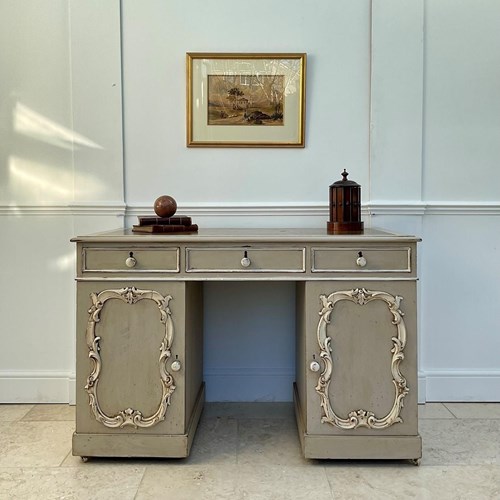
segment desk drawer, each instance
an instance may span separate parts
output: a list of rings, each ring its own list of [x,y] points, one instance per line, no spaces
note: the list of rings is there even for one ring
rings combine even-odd
[[[298,273],[305,272],[305,248],[268,248],[246,247],[225,247],[221,248],[186,248],[186,273],[219,272],[250,273],[283,272]]]
[[[409,247],[385,248],[356,248],[312,248],[312,272],[352,272],[359,273],[382,272],[403,272],[407,273],[411,272],[411,250]],[[359,260],[359,257],[365,258]]]
[[[146,273],[179,272],[179,248],[151,248],[145,247],[137,248],[132,247],[128,248],[83,248],[82,272],[107,272],[111,273],[116,272]],[[127,261],[131,256],[133,260],[129,260],[127,266]]]

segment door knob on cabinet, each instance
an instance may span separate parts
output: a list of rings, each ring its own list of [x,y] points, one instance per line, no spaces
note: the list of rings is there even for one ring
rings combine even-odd
[[[365,257],[363,256],[362,252],[358,252],[358,257],[356,260],[356,265],[359,267],[365,267],[367,263],[367,261]]]
[[[181,362],[178,360],[174,360],[171,365],[171,370],[175,372],[176,372],[180,371],[181,367]]]
[[[318,372],[320,369],[320,364],[316,361],[312,361],[309,366],[311,371],[314,372]]]
[[[127,267],[132,268],[136,266],[137,262],[133,255],[133,252],[130,252],[129,256],[126,260],[125,263]]]
[[[244,267],[249,267],[251,263],[251,260],[249,259],[247,255],[247,251],[244,252],[244,256],[241,260],[241,265]]]

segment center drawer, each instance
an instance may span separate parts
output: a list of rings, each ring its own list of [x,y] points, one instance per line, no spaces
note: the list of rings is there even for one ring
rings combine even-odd
[[[217,272],[251,273],[282,272],[298,273],[305,272],[305,248],[282,248],[248,247],[236,247],[186,248],[186,272],[190,273]]]

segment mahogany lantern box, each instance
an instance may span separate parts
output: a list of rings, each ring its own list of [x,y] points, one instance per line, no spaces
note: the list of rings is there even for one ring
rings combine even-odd
[[[345,169],[342,175],[342,179],[329,186],[329,215],[330,219],[327,223],[327,230],[328,234],[356,234],[363,233],[363,223],[361,220],[361,186],[355,182],[347,179],[348,174]]]

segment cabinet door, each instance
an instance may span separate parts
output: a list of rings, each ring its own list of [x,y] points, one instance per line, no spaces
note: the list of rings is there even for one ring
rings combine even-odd
[[[77,433],[124,433],[185,434],[185,379],[183,366],[185,349],[184,340],[184,283],[138,282],[136,287],[126,282],[80,282],[78,286],[77,353]]]
[[[307,433],[312,434],[375,435],[417,435],[417,390],[415,281],[338,281],[307,283],[305,305],[306,309],[305,335],[306,405]]]

